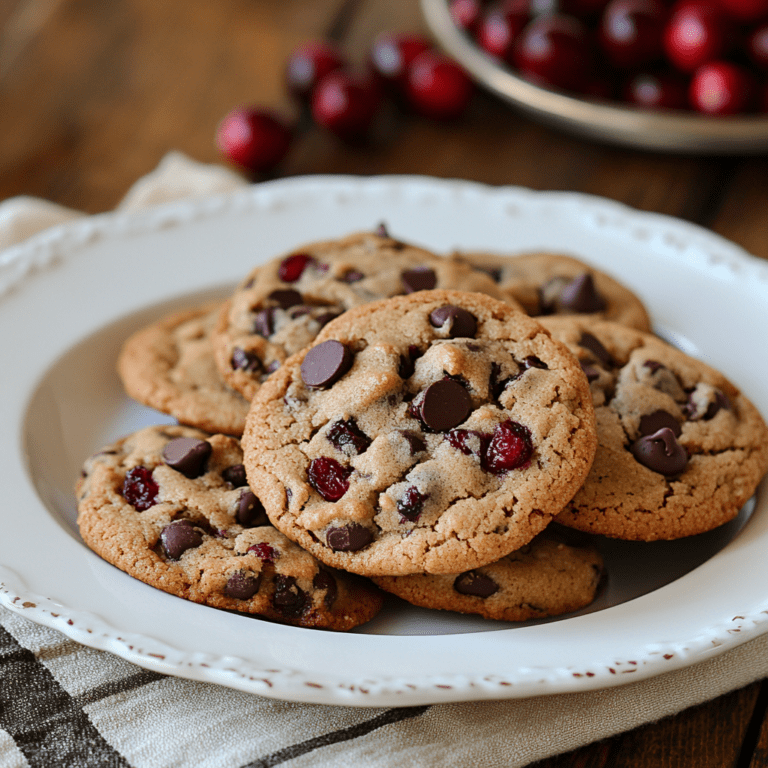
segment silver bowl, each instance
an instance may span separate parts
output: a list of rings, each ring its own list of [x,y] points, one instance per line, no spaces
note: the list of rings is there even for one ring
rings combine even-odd
[[[656,111],[616,103],[592,101],[539,87],[524,79],[487,54],[464,32],[452,22],[447,0],[420,0],[423,14],[431,31],[445,51],[460,64],[484,87],[541,122],[585,136],[617,144],[658,151],[692,154],[753,154],[768,151],[768,115],[748,115],[736,117],[707,116],[679,110]]]

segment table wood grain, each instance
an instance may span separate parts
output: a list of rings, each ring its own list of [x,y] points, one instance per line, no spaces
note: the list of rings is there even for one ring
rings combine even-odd
[[[92,213],[110,210],[137,178],[152,170],[168,150],[177,149],[204,163],[221,161],[214,143],[215,126],[229,109],[242,104],[260,104],[296,117],[296,107],[286,94],[283,81],[286,57],[302,41],[323,38],[335,40],[357,66],[362,66],[372,38],[384,30],[424,31],[417,0],[25,0],[0,1],[0,198],[29,194]],[[466,115],[452,124],[436,124],[392,109],[367,147],[348,147],[306,122],[277,176],[319,173],[383,174],[413,173],[551,190],[569,190],[605,196],[640,209],[677,216],[709,228],[763,258],[768,258],[768,157],[704,157],[655,154],[578,139],[532,122],[488,94],[477,92]],[[541,768],[657,768],[710,767],[761,768],[768,765],[768,688],[764,680],[661,721],[537,764]]]

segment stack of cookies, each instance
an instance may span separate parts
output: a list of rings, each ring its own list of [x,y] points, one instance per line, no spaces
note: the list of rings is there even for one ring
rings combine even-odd
[[[77,486],[80,531],[86,543],[106,560],[149,585],[197,602],[300,626],[347,630],[370,620],[382,606],[384,589],[413,604],[516,622],[582,609],[594,599],[605,576],[599,549],[600,536],[639,541],[674,539],[708,531],[735,517],[768,468],[768,429],[754,406],[722,374],[651,335],[648,312],[628,289],[578,259],[554,254],[457,253],[444,257],[391,238],[384,229],[303,246],[252,270],[223,305],[197,307],[166,317],[128,339],[119,357],[118,371],[130,397],[176,418],[180,425],[148,427],[89,457]]]

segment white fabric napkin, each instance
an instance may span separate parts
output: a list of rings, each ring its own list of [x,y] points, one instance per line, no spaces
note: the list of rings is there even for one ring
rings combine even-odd
[[[326,768],[395,766],[485,768],[513,768],[599,740],[680,711],[746,685],[768,675],[768,635],[764,635],[708,661],[632,684],[591,692],[546,696],[517,700],[374,709],[313,705],[280,701],[146,671],[108,653],[81,646],[56,631],[34,624],[13,612],[0,608],[0,768],[75,766],[79,768],[111,766],[202,768],[251,768],[281,765]],[[136,182],[118,207],[122,210],[137,209],[175,199],[236,189],[246,184],[241,177],[223,167],[200,164],[178,153],[169,153],[154,172]],[[83,215],[42,200],[20,196],[0,203],[0,266],[3,250],[46,228]]]

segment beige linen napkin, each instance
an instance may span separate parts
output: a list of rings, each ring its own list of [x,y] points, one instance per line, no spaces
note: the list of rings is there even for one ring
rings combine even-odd
[[[556,695],[517,700],[374,709],[312,705],[280,701],[146,671],[108,653],[81,646],[56,631],[35,624],[0,607],[0,768],[75,766],[234,768],[277,766],[327,768],[395,766],[485,768],[519,766],[596,741],[688,708],[768,675],[768,634],[705,662],[633,684],[593,692]],[[152,173],[137,182],[118,207],[122,210],[135,209],[183,197],[232,190],[246,184],[239,176],[219,166],[203,166],[178,153],[170,153]],[[0,203],[0,251],[46,228],[82,214],[34,198],[16,198]]]

